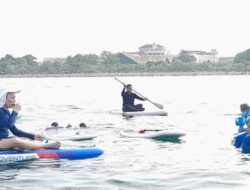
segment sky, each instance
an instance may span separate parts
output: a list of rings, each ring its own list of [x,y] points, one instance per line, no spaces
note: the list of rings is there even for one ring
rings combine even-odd
[[[249,8],[250,0],[0,0],[0,57],[10,54],[16,57],[23,56],[27,54],[31,54],[41,60],[47,57],[65,57],[69,55],[74,55],[78,53],[85,54],[93,53],[98,54],[105,50],[115,53],[125,51],[131,52],[138,51],[138,47],[147,44],[156,43],[165,47],[167,51],[174,55],[179,53],[181,49],[192,50],[200,50],[209,51],[216,48],[220,56],[234,56],[238,53],[250,48],[250,27],[249,23],[250,13]]]

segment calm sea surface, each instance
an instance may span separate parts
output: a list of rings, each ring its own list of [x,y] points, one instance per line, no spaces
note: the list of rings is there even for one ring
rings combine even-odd
[[[248,86],[250,82],[250,76],[183,76],[174,77],[120,77],[122,81],[133,84],[133,88],[153,101],[162,104],[170,116],[164,117],[160,116],[154,117],[137,117],[126,119],[119,115],[109,114],[109,110],[119,110],[121,106],[121,95],[122,85],[111,77],[69,78],[12,78],[0,79],[0,85],[5,85],[13,86],[22,90],[16,99],[22,104],[21,117],[17,123],[18,128],[32,132],[40,132],[42,128],[49,126],[54,120],[64,126],[68,124],[76,126],[81,122],[85,122],[89,126],[88,133],[99,135],[96,139],[79,143],[93,145],[104,150],[104,155],[95,159],[81,160],[40,160],[15,164],[0,164],[0,189],[104,189],[142,189],[183,189],[230,189],[245,190],[250,188],[250,156],[242,154],[231,145],[232,136],[238,130],[234,124],[235,114],[239,113],[239,105],[244,102],[250,103],[250,94]],[[182,132],[187,133],[179,143],[164,142],[147,139],[139,139],[121,138],[119,134],[123,129],[166,129],[170,131]],[[157,111],[157,108],[148,102],[143,102],[147,111]]]

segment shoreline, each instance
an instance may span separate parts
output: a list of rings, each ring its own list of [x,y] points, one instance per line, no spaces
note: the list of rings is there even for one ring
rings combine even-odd
[[[46,78],[75,77],[114,77],[118,76],[119,77],[123,76],[127,77],[132,76],[130,77],[141,76],[210,76],[233,75],[250,75],[250,72],[157,72],[158,73],[154,72],[150,73],[82,73],[62,74],[24,74],[16,75],[18,74],[13,75],[9,74],[5,75],[0,75],[0,78]]]

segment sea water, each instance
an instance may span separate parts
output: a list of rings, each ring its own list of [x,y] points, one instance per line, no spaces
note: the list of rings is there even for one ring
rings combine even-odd
[[[82,121],[89,127],[85,132],[97,135],[96,139],[76,143],[95,145],[105,151],[103,155],[95,159],[79,160],[57,160],[45,159],[18,163],[0,164],[0,189],[7,189],[116,189],[169,189],[231,189],[244,190],[250,188],[250,156],[241,153],[231,145],[232,135],[238,131],[234,123],[235,118],[240,111],[238,106],[242,103],[250,103],[250,95],[247,86],[250,82],[250,76],[162,76],[160,77],[119,77],[123,82],[132,84],[134,89],[152,101],[164,105],[164,110],[168,112],[168,116],[153,116],[125,118],[118,114],[110,114],[110,110],[121,110],[122,102],[121,93],[123,86],[111,77],[59,78],[8,78],[0,79],[0,86],[6,85],[21,89],[21,93],[17,94],[17,100],[22,106],[21,115],[16,124],[19,129],[35,133],[40,133],[42,129],[49,126],[52,122],[56,121],[62,126],[70,124],[76,128]],[[137,131],[141,129],[164,129],[177,132],[183,132],[187,134],[177,143],[147,139],[121,138],[119,133],[126,129],[131,129]],[[147,111],[158,111],[157,107],[147,101],[143,102],[135,101],[143,104]]]

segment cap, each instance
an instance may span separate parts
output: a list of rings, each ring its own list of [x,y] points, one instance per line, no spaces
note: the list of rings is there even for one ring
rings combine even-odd
[[[12,88],[6,88],[0,87],[0,107],[3,107],[6,101],[6,96],[8,92],[13,93],[18,93],[22,91]]]
[[[132,89],[132,85],[131,84],[127,84],[126,87],[128,89]]]
[[[2,93],[9,93],[7,92],[14,93],[20,93],[21,91],[21,90],[11,87],[7,87],[5,88],[0,86],[0,97]]]

